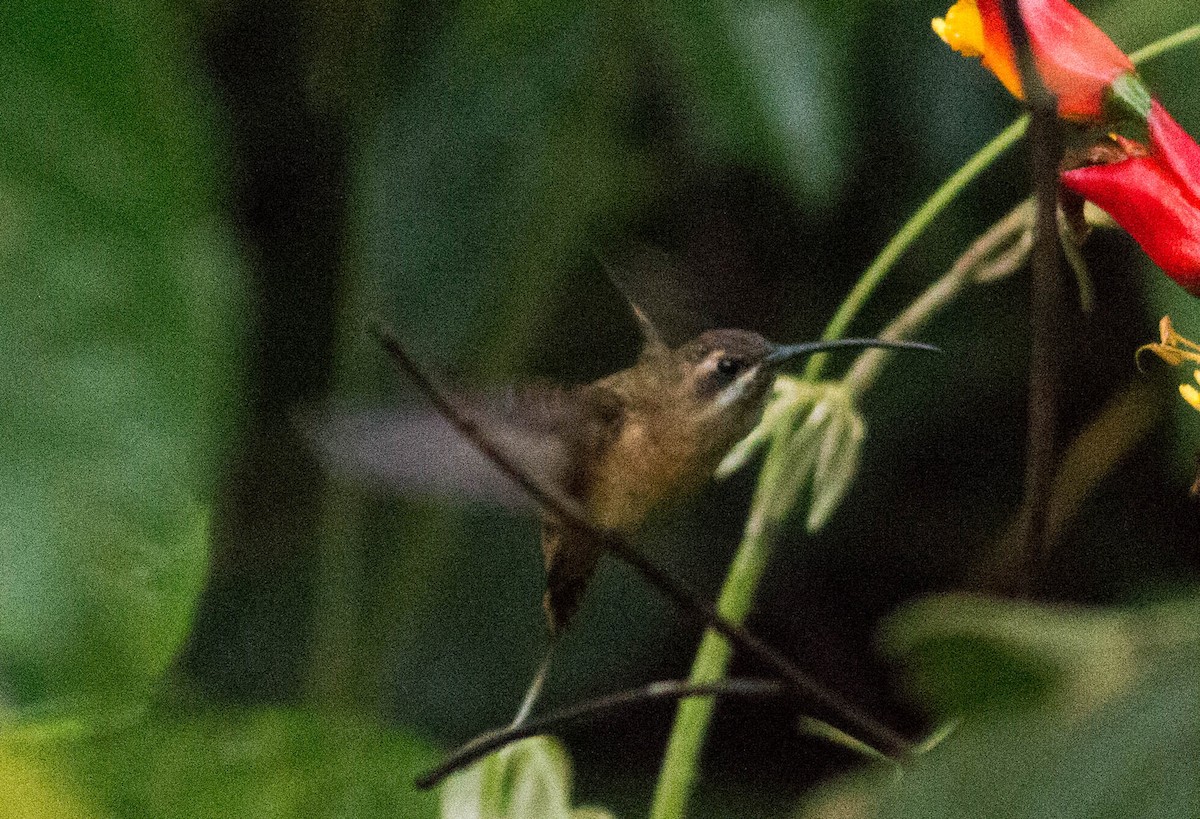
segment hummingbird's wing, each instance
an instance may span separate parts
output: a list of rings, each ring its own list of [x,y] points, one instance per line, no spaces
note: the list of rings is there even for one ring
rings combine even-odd
[[[400,494],[448,496],[497,504],[511,509],[533,512],[538,508],[532,499],[438,412],[425,408],[357,409],[324,406],[297,413],[296,422],[327,469],[335,475],[372,488]],[[566,402],[550,390],[538,390],[511,394],[492,401],[472,400],[461,404],[478,426],[479,432],[516,467],[558,488],[567,484],[572,458],[564,428],[569,422]]]
[[[673,348],[713,326],[693,277],[672,264],[666,253],[647,245],[635,245],[622,253],[609,252],[600,256],[609,278],[630,304],[648,343],[662,342]]]

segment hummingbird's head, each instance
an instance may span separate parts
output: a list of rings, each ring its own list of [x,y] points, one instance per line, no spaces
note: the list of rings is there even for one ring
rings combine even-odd
[[[757,422],[778,368],[768,360],[777,347],[758,334],[745,330],[723,329],[708,331],[679,348],[678,352],[685,395],[693,402],[699,415],[709,421],[726,423],[735,431],[745,434]]]
[[[784,345],[776,345],[757,333],[733,328],[707,331],[678,349],[676,355],[680,362],[684,394],[691,399],[696,416],[708,423],[726,427],[736,440],[748,433],[757,424],[776,375],[783,365],[801,357],[837,349],[869,347],[937,351],[937,347],[919,342],[886,341],[875,339],[843,339]]]

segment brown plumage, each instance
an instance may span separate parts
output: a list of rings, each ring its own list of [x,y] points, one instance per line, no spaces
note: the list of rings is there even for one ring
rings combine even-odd
[[[597,528],[633,535],[651,511],[670,499],[692,491],[708,479],[727,450],[750,431],[758,421],[773,374],[755,372],[772,347],[758,335],[738,330],[711,331],[673,351],[655,336],[648,333],[646,349],[633,367],[572,391],[574,405],[581,408],[580,425],[565,433],[573,439],[573,467],[564,491],[579,502]],[[544,607],[551,632],[558,633],[568,625],[602,552],[602,546],[591,533],[565,525],[548,514],[542,525],[542,545],[547,577]],[[726,388],[738,391],[725,405],[713,408]],[[720,361],[725,361],[727,372],[716,372]]]

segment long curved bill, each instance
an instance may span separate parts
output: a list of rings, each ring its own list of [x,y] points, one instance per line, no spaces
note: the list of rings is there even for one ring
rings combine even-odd
[[[897,350],[912,350],[941,353],[941,349],[933,345],[921,342],[907,341],[891,341],[876,339],[853,338],[801,343],[778,346],[764,358],[764,364],[777,365],[798,357],[848,348],[877,348]]]

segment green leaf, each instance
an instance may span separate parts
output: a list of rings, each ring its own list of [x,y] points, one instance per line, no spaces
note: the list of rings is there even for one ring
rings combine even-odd
[[[1200,815],[1200,764],[1195,750],[1200,744],[1200,656],[1193,645],[1157,662],[1133,689],[1080,720],[1063,713],[1029,713],[1007,719],[965,726],[910,768],[892,792],[883,796],[884,808],[874,816],[899,819],[937,819],[968,816],[978,819],[1037,819],[1050,816],[1060,819],[1183,819]]]
[[[0,748],[0,791],[4,796],[0,803],[0,819],[84,819],[95,815],[85,807],[76,794],[60,782],[52,769]]]
[[[55,787],[71,789],[96,812],[133,819],[233,816],[266,819],[434,817],[437,811],[437,795],[415,790],[412,780],[436,759],[431,747],[405,734],[352,718],[276,710],[235,713],[201,713],[184,716],[158,715],[111,732],[43,740],[24,730],[16,737],[0,735],[0,751],[30,767],[51,774]]]
[[[207,502],[233,384],[233,311],[240,289],[230,244],[218,220],[214,181],[207,175],[215,157],[192,83],[198,69],[182,56],[178,9],[156,3],[13,0],[0,22],[0,279],[4,314],[0,334],[0,550],[0,690],[18,706],[133,697],[161,673],[186,632],[207,565]]]
[[[1114,696],[1130,684],[1138,672],[1139,622],[1129,613],[1046,607],[968,596],[948,595],[924,600],[902,611],[887,624],[882,636],[886,650],[903,660],[913,687],[935,711],[954,717],[960,713],[994,713],[996,709],[1025,709],[1050,705],[1065,710],[1084,711]]]
[[[910,672],[933,683],[934,704],[955,701],[971,707],[954,731],[910,762],[898,776],[895,769],[879,767],[816,792],[798,816],[820,817],[819,810],[837,808],[862,819],[1042,819],[1183,819],[1200,815],[1200,622],[1200,599],[1189,598],[1139,610],[1074,610],[959,598],[940,598],[908,609],[890,626],[884,642],[906,658]],[[1009,696],[980,696],[977,692],[987,676]],[[955,634],[963,635],[963,643],[928,648]],[[1019,697],[1011,679],[1033,680]]]

